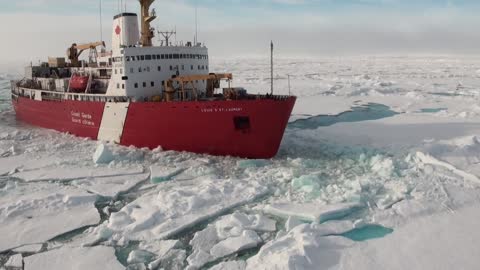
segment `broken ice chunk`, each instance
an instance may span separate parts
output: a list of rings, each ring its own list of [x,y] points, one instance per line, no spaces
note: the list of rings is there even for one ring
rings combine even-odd
[[[255,231],[247,230],[242,232],[241,236],[229,238],[224,240],[217,244],[212,248],[210,252],[213,256],[217,258],[221,258],[238,252],[244,250],[256,247],[262,240]]]
[[[269,205],[264,208],[265,212],[282,217],[295,217],[301,220],[321,223],[329,220],[341,218],[346,216],[350,214],[357,209],[362,207],[362,205],[358,203],[345,203],[329,205],[321,205],[314,203],[297,204],[291,203],[278,203]]]
[[[215,267],[210,268],[210,270],[245,270],[246,268],[246,262],[244,261],[230,261],[228,262],[223,262],[219,264],[214,266]]]
[[[294,217],[290,216],[287,220],[285,224],[285,229],[288,233],[290,231],[297,226],[303,224],[301,221]]]
[[[7,269],[16,270],[18,269],[19,270],[23,269],[23,258],[21,254],[16,254],[9,258],[10,259],[6,262],[5,267],[7,267]]]
[[[114,156],[112,152],[105,144],[101,143],[102,144],[99,144],[93,156],[93,162],[96,164],[107,164],[114,160]]]
[[[160,166],[152,166],[150,167],[151,177],[151,182],[154,183],[159,183],[163,182],[168,181],[175,176],[179,174],[186,169],[176,167]]]
[[[115,251],[112,247],[98,246],[96,247],[88,248],[68,247],[64,247],[46,252],[27,257],[24,259],[25,265],[25,270],[36,270],[40,269],[57,270],[63,270],[67,269],[72,270],[123,270],[126,268],[120,264],[115,256]]]
[[[155,255],[147,251],[141,250],[133,250],[135,251],[131,251],[128,256],[127,261],[128,264],[136,264],[141,263],[145,264],[150,262],[154,259]]]

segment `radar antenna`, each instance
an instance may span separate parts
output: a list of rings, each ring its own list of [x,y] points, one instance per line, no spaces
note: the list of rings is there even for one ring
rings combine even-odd
[[[169,40],[174,34],[176,37],[177,32],[175,31],[158,31],[157,33],[163,36],[164,39],[166,44],[165,46],[170,46]],[[162,39],[162,43],[163,45],[163,41]]]
[[[151,47],[152,45],[152,40],[154,36],[154,30],[150,25],[151,22],[156,19],[156,14],[155,9],[150,10],[151,5],[152,5],[155,0],[139,0],[139,1],[141,8],[141,42],[144,47]]]

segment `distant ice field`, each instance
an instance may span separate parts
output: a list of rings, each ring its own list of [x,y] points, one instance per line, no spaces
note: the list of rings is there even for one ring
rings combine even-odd
[[[0,269],[23,262],[25,269],[96,269],[105,269],[106,263],[113,269],[268,269],[439,269],[441,265],[469,269],[480,263],[478,258],[480,234],[476,231],[480,206],[480,57],[438,56],[386,57],[367,57],[308,59],[277,59],[275,65],[275,94],[297,94],[298,100],[277,156],[270,160],[250,160],[166,151],[129,148],[82,139],[17,122],[11,105],[9,80],[15,76],[0,73]],[[270,90],[269,58],[212,60],[211,69],[217,72],[233,72],[235,86],[243,86],[252,93],[266,93]],[[64,259],[74,254],[78,259]]]

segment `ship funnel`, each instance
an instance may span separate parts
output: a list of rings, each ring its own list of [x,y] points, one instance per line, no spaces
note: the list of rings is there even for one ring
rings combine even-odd
[[[120,50],[124,47],[128,47],[137,45],[140,41],[140,35],[139,31],[138,18],[135,13],[122,13],[115,16],[113,21],[112,44],[112,53],[114,56],[120,54]]]

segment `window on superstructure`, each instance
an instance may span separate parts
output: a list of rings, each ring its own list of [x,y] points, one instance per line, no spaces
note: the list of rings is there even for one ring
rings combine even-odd
[[[179,59],[179,54],[173,54],[173,59]]]
[[[181,55],[180,53],[179,58],[182,59],[184,58],[182,53]]]
[[[138,70],[141,74],[142,71],[142,68],[140,67],[139,66]]]
[[[143,87],[145,88],[147,86],[146,82],[143,82]]]
[[[117,74],[117,69],[114,69],[114,73]]]
[[[161,58],[160,54],[157,55],[157,60],[160,60]]]
[[[118,82],[117,84],[117,89],[121,88],[120,87],[120,84]]]
[[[125,84],[122,84],[122,89],[125,89]]]
[[[161,59],[165,59],[165,55],[163,53],[161,56]]]
[[[194,70],[194,66],[192,64],[191,66],[191,70]]]
[[[130,73],[134,73],[134,68],[130,68]]]
[[[126,61],[129,62],[130,60],[130,56],[126,56]]]
[[[148,71],[146,72],[150,72],[150,67],[147,66],[146,70]]]
[[[138,62],[139,61],[141,60],[140,56],[136,56]]]
[[[168,57],[168,59],[173,59],[173,55],[171,54],[169,54]]]
[[[173,70],[173,66],[170,65],[170,70]]]
[[[206,67],[207,71],[208,69],[208,64]]]
[[[161,66],[158,66],[157,69],[159,71],[161,71]]]
[[[122,67],[119,71],[120,74],[123,74],[123,70]]]
[[[155,60],[156,60],[156,55],[152,55],[152,59]]]
[[[182,64],[181,69],[184,70],[184,65],[183,66]]]
[[[143,55],[140,56],[140,57],[143,62],[145,60],[145,56]]]
[[[135,83],[134,86],[136,88],[138,88],[138,83]]]
[[[145,55],[145,60],[152,60],[152,56],[150,55]]]
[[[153,81],[151,83],[151,87],[155,87],[153,86],[155,85]]]

